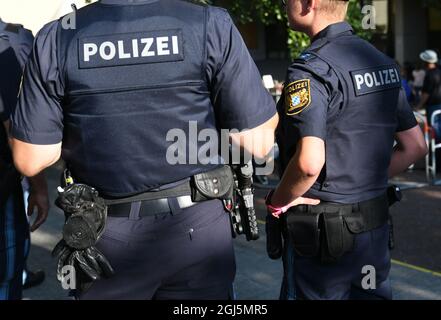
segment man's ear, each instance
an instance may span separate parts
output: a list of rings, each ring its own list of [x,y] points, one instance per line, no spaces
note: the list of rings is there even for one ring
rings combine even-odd
[[[317,0],[303,0],[301,1],[302,5],[302,16],[306,16],[307,14],[311,13],[312,7],[313,9],[316,4]]]
[[[308,3],[307,7],[308,11],[315,10],[320,7],[320,3],[323,1],[328,1],[326,0],[309,0],[307,1]]]

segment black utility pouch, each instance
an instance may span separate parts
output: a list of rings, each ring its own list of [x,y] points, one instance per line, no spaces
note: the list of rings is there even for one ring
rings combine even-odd
[[[325,212],[323,215],[323,235],[321,241],[321,252],[320,259],[323,264],[335,263],[346,253],[352,251],[354,247],[354,243],[355,239],[354,235],[363,232],[363,218],[361,212],[352,212],[352,208],[349,206],[347,207],[342,207],[337,209],[337,212]]]
[[[192,177],[191,184],[192,202],[199,202],[214,199],[224,199],[224,200],[233,198],[233,193],[234,181],[232,169],[226,165],[217,169],[204,173],[198,174]]]
[[[302,205],[290,209],[287,213],[286,218],[286,224],[288,235],[291,239],[295,250],[298,255],[305,257],[314,257],[318,255],[320,244],[320,228],[319,224],[320,218],[320,212],[313,213],[309,210],[310,206]]]

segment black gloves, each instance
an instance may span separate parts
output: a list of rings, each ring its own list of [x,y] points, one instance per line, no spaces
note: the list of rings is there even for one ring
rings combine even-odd
[[[66,220],[63,230],[63,239],[57,244],[52,253],[53,257],[58,256],[57,273],[58,280],[62,282],[63,276],[63,267],[70,266],[74,267],[77,284],[82,286],[86,283],[105,277],[110,277],[114,273],[113,269],[108,261],[95,245],[104,230],[107,214],[107,208],[103,199],[98,196],[98,192],[94,189],[86,185],[80,184],[73,184],[63,189],[59,189],[59,195],[55,203],[60,208],[65,212]]]

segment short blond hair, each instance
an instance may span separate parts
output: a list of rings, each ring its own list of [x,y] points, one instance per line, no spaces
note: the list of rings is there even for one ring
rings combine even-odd
[[[346,17],[349,1],[347,0],[322,0],[319,9],[327,14],[331,14],[339,18],[345,19],[344,18]]]

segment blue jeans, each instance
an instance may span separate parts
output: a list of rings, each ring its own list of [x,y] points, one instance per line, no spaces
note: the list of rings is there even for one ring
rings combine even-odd
[[[0,296],[0,300],[20,300],[22,296],[22,278],[26,255],[26,250],[29,239],[29,229],[24,210],[23,196],[20,188],[17,185],[17,190],[10,195],[6,202],[0,205]]]

